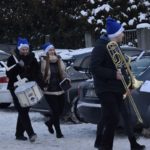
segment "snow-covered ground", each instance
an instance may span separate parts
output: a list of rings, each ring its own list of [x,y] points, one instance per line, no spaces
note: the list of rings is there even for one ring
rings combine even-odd
[[[65,137],[61,139],[56,139],[55,135],[49,134],[49,133],[46,127],[43,122],[44,122],[44,119],[42,115],[38,113],[32,112],[30,112],[30,115],[32,122],[33,127],[38,136],[38,140],[34,143],[30,143],[29,141],[19,141],[15,140],[15,129],[17,114],[15,111],[0,110],[0,150],[95,150],[94,145],[95,136],[96,130],[96,125],[90,124],[62,124],[62,131]],[[114,143],[114,150],[130,150],[129,145],[129,143],[126,136],[120,136],[116,135]],[[149,139],[146,139],[142,137],[139,139],[139,143],[145,144],[147,146],[147,150],[149,150],[150,148],[150,144]]]

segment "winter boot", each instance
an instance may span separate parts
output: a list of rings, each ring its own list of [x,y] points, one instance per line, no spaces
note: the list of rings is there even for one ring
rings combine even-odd
[[[94,145],[95,148],[99,148],[101,146],[102,136],[101,132],[103,132],[99,130],[100,133],[97,133],[96,138]]]
[[[101,146],[97,149],[100,150],[112,150],[112,148],[105,146],[107,147]]]
[[[59,138],[63,138],[64,137],[61,131],[59,121],[56,121],[54,124],[54,125],[56,132],[56,137]]]
[[[48,127],[48,131],[52,134],[54,133],[54,129],[53,129],[51,121],[47,121],[46,123],[45,121],[45,125]]]
[[[37,138],[37,134],[33,133],[29,138],[30,142],[35,142],[35,141]]]
[[[140,145],[140,144],[136,142],[136,144],[135,142],[132,146],[131,144],[131,150],[144,150],[145,149],[145,145]]]
[[[64,137],[61,131],[60,127],[56,129],[56,137],[59,138],[63,138]]]
[[[138,143],[137,142],[135,137],[133,137],[129,139],[131,146],[131,150],[144,150],[145,149],[145,145],[141,145]]]
[[[20,140],[24,141],[28,140],[26,139],[28,138],[23,135],[19,136],[16,136],[16,140]]]

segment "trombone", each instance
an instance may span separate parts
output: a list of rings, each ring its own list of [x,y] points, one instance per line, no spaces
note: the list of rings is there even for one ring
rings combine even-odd
[[[123,75],[122,74],[122,78],[121,80],[123,85],[125,89],[130,102],[132,106],[137,118],[139,122],[139,123],[143,124],[143,120],[134,101],[134,100],[130,92],[129,87],[132,84],[133,84],[133,87],[136,88],[140,87],[142,83],[142,81],[140,81],[136,80],[131,71],[129,65],[128,65],[124,56],[121,51],[121,50],[118,45],[115,41],[112,41],[107,44],[107,49],[110,56],[117,70],[120,70],[123,64],[126,67],[127,71],[131,78],[132,83],[131,82],[128,86],[125,80]]]

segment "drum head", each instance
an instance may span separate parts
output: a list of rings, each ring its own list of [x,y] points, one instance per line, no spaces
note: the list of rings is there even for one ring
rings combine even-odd
[[[36,83],[35,81],[33,81],[25,83],[20,86],[16,88],[15,92],[17,93],[25,91],[25,90],[30,88],[34,86]]]

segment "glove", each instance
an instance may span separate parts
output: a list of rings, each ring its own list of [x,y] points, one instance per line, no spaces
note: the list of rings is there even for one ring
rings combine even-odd
[[[24,64],[23,60],[20,60],[18,63],[18,64],[20,67],[24,67],[25,64]]]

